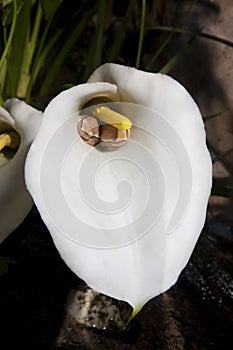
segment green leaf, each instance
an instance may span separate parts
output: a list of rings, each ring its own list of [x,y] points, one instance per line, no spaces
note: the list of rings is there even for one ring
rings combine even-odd
[[[130,17],[132,14],[136,1],[134,0],[132,0],[129,5],[125,15],[121,22],[121,24],[116,37],[111,47],[110,52],[107,56],[107,61],[109,62],[113,62],[118,56],[121,48],[124,41],[128,24],[130,21]]]
[[[84,72],[83,81],[86,81],[87,79],[94,70],[101,64],[102,60],[102,55],[104,43],[104,20],[106,12],[106,1],[104,0],[99,0],[97,4],[98,4],[98,8],[97,21],[96,28],[93,37],[91,41],[90,46],[87,57],[85,70]]]
[[[16,263],[15,260],[12,259],[7,257],[0,257],[0,275],[2,275],[8,272],[8,266],[9,264],[13,264]]]
[[[152,65],[153,65],[153,64],[158,58],[164,50],[169,43],[173,37],[174,33],[174,32],[175,31],[171,32],[164,42],[162,44],[155,53],[150,61],[146,67],[146,70],[150,70]]]
[[[17,91],[21,68],[24,55],[24,51],[27,45],[30,27],[30,20],[31,0],[25,0],[22,8],[20,12],[17,16],[17,20],[11,47],[7,63],[8,67],[9,78],[8,82],[10,86],[10,96],[15,98]]]
[[[7,26],[8,25],[12,22],[13,16],[13,6],[8,6],[4,11],[2,14],[1,18],[1,22],[3,26]]]
[[[135,66],[138,69],[140,65],[140,62],[142,53],[142,49],[144,37],[145,18],[146,14],[146,0],[142,0],[141,18],[140,31],[139,35],[139,39],[137,53],[136,61]]]
[[[3,7],[5,7],[10,4],[13,3],[13,0],[2,0],[1,2]]]
[[[62,1],[63,0],[56,0],[53,2],[53,6],[50,6],[49,15],[47,18],[47,21],[43,29],[43,31],[39,41],[38,40],[38,45],[37,50],[34,57],[33,58],[34,64],[32,65],[30,78],[28,83],[27,88],[25,99],[26,103],[30,103],[31,93],[32,89],[36,76],[38,72],[38,68],[40,65],[40,59],[42,55],[44,47],[44,44],[46,39],[54,16],[57,9]],[[52,1],[50,0],[48,2],[46,1],[47,5],[46,6]]]
[[[52,16],[60,5],[63,0],[40,0],[41,5],[44,16],[46,20]]]
[[[53,62],[44,79],[41,87],[39,93],[40,96],[45,96],[48,92],[50,87],[53,83],[56,76],[66,57],[83,32],[84,32],[89,20],[96,10],[96,7],[93,7],[83,14],[81,18],[75,26],[71,33],[68,35],[65,42],[60,49],[56,52],[56,56],[53,60]]]
[[[184,53],[196,37],[196,35],[194,35],[194,36],[190,38],[186,44],[168,61],[160,70],[160,73],[164,74],[168,74],[174,67],[178,62],[180,60]]]
[[[28,83],[30,75],[31,66],[32,66],[33,59],[37,45],[41,26],[42,16],[42,10],[39,2],[35,13],[35,17],[33,19],[32,24],[33,22],[33,27],[29,29],[28,37],[28,41],[27,44],[24,49],[24,55],[22,61],[19,77],[19,80],[17,90],[17,96],[21,98],[25,98]]]
[[[3,26],[7,26],[12,23],[14,10],[13,9],[13,0],[7,3],[9,4],[6,5],[10,5],[5,8],[2,14],[1,21],[1,22]],[[17,15],[19,14],[24,4],[22,0],[17,0]]]
[[[7,39],[6,34],[6,27],[3,28],[4,45],[4,49],[2,54],[0,58],[0,73],[1,71],[0,78],[0,89],[1,101],[3,98],[3,89],[5,82],[7,70],[7,57],[11,47],[16,28],[17,18],[17,1],[15,0],[13,2],[13,19],[11,25],[10,31]]]

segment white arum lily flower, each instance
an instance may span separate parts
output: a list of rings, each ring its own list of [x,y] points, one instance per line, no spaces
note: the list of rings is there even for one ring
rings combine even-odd
[[[67,265],[93,289],[112,297],[126,301],[132,305],[135,315],[147,301],[170,288],[175,282],[188,261],[204,224],[212,180],[211,159],[205,143],[205,132],[199,109],[189,94],[178,82],[165,75],[148,73],[131,68],[113,64],[105,64],[97,69],[86,84],[77,86],[63,92],[51,101],[46,110],[40,131],[30,150],[26,163],[26,178],[28,188],[52,236],[57,248]],[[111,152],[115,144],[103,150],[94,145],[99,142],[98,128],[103,122],[112,125],[117,124],[117,119],[120,125],[117,132],[130,128],[130,139],[122,146]],[[86,135],[86,124],[91,123],[93,129]],[[100,124],[95,125],[95,117],[100,117]],[[84,125],[76,127],[82,119]],[[95,142],[88,144],[90,136]],[[81,138],[77,129],[83,133]]]
[[[0,243],[22,222],[32,207],[33,202],[29,193],[26,188],[24,177],[24,165],[26,156],[29,148],[38,131],[41,120],[42,113],[33,108],[22,101],[17,99],[11,99],[6,101],[0,109]]]

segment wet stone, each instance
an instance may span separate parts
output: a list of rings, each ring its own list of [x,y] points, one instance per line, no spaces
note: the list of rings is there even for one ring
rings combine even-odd
[[[70,290],[66,300],[65,309],[66,317],[65,315],[66,323],[72,327],[79,325],[100,330],[113,331],[121,331],[125,329],[128,321],[132,312],[132,307],[128,303],[114,299],[99,293],[86,286],[82,288]]]

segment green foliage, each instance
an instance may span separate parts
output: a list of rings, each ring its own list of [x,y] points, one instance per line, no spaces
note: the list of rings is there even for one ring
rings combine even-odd
[[[30,100],[31,91],[38,72],[38,67],[43,65],[41,58],[45,60],[45,56],[42,55],[42,51],[45,50],[45,42],[49,30],[51,26],[54,15],[62,2],[62,0],[41,1],[37,0],[13,0],[4,3],[5,7],[1,17],[3,42],[1,45],[0,74],[0,92],[1,100],[11,97],[18,97]]]
[[[106,12],[106,1],[104,0],[100,0],[98,1],[97,10],[97,18],[95,31],[91,41],[89,49],[87,54],[85,71],[84,73],[83,80],[86,81],[91,73],[100,65],[101,65],[103,48],[105,40],[104,33],[104,23],[103,19],[105,18]]]
[[[40,0],[40,2],[45,19],[47,20],[55,13],[62,2],[64,0]]]
[[[3,7],[7,7],[6,6],[13,3],[13,0],[2,0],[1,3]]]
[[[135,0],[130,1],[130,2],[124,17],[122,18],[117,35],[110,48],[109,53],[108,52],[106,53],[108,62],[113,62],[119,55],[121,47],[122,48],[127,31],[128,25],[128,23],[130,23],[132,19],[132,15],[137,1]]]
[[[174,31],[172,31],[164,41],[158,49],[154,54],[151,59],[149,63],[147,64],[146,69],[149,70],[151,69],[151,67],[154,63],[160,56],[161,54],[165,49],[172,39],[174,34]]]
[[[14,11],[14,5],[13,0],[12,1],[8,1],[5,5],[2,5],[5,7],[1,17],[1,22],[4,27],[7,26],[12,23]],[[24,4],[25,3],[21,0],[17,0],[17,15],[19,14]]]
[[[142,53],[142,49],[144,36],[145,25],[146,7],[146,0],[142,0],[141,20],[140,31],[138,46],[136,61],[135,67],[138,68],[140,67],[140,62]]]
[[[185,45],[179,49],[177,53],[160,69],[160,73],[164,74],[168,74],[174,67],[179,61],[180,59],[183,55],[187,49],[191,44],[195,38],[197,36],[192,36]]]
[[[114,35],[115,27],[111,11],[114,11],[112,5],[104,0],[98,0],[94,5],[88,1],[80,1],[78,6],[74,6],[74,11],[68,12],[70,16],[68,26],[59,9],[63,2],[65,7],[66,3],[61,0],[14,0],[5,2],[2,14],[2,33],[3,40],[1,46],[2,53],[0,65],[0,96],[1,100],[11,97],[19,97],[30,103],[32,95],[36,88],[38,99],[48,95],[61,68],[74,46],[78,44],[78,51],[83,55],[85,62],[79,81],[85,81],[95,68],[105,62],[117,62],[122,57],[121,51],[126,46],[135,16],[139,14],[140,27],[133,29],[138,37],[138,43],[136,64],[138,68],[143,55],[142,46],[143,41],[146,9],[146,1],[133,0],[126,3],[126,11],[124,15],[118,15],[119,30],[116,36]],[[84,43],[88,35],[89,37],[85,47],[79,46],[79,42]],[[142,16],[138,12],[142,7]],[[110,18],[108,16],[110,8]],[[128,60],[124,60],[126,65]]]

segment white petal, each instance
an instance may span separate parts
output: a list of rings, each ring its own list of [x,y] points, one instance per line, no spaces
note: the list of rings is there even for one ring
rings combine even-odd
[[[15,156],[3,166],[0,168],[0,223],[0,243],[22,222],[32,207],[33,203],[31,197],[26,188],[24,178],[24,168],[25,158],[30,145],[37,133],[41,121],[42,113],[28,105],[24,102],[17,99],[11,99],[6,101],[2,107],[0,107],[0,119],[11,125],[21,136],[21,144]]]
[[[183,87],[171,78],[167,76],[142,72],[135,69],[111,64],[106,64],[98,69],[89,80],[90,84],[84,84],[66,91],[59,95],[49,104],[38,136],[30,150],[26,164],[26,178],[28,187],[61,255],[70,268],[95,290],[130,303],[135,308],[139,308],[150,299],[171,287],[176,281],[191,255],[204,223],[211,184],[211,161],[205,142],[205,133],[200,113],[194,101]],[[97,95],[107,95],[110,99],[136,103],[145,107],[140,117],[136,108],[132,116],[133,124],[139,127],[132,131],[137,151],[132,152],[131,143],[109,157],[82,142],[75,141],[75,113],[90,99]],[[81,199],[76,201],[76,190],[93,183],[93,177],[100,191],[98,195],[111,207],[113,197],[117,202],[117,194],[114,187],[124,179],[133,185],[133,191],[138,191],[136,203],[132,203],[136,213],[142,201],[147,199],[144,189],[147,181],[152,192],[148,190],[148,219],[155,217],[157,221],[146,230],[145,234],[138,236],[135,212],[128,211],[104,214],[102,208],[83,204]],[[124,230],[124,224],[129,230],[122,238],[122,244],[115,245],[115,238],[112,232],[116,228],[121,235],[120,229]],[[119,195],[130,196],[129,186],[119,188]],[[74,237],[76,230],[78,235],[83,233],[85,241],[77,243]],[[94,226],[95,235],[93,244],[87,239]],[[141,173],[134,166],[145,160]],[[165,203],[160,203],[160,192],[165,195]],[[97,195],[93,192],[88,193],[90,201]],[[95,165],[98,172],[91,172]],[[142,224],[148,225],[145,219]],[[153,194],[158,192],[158,198]],[[116,161],[117,167],[111,160]],[[98,247],[98,238],[101,242]]]

